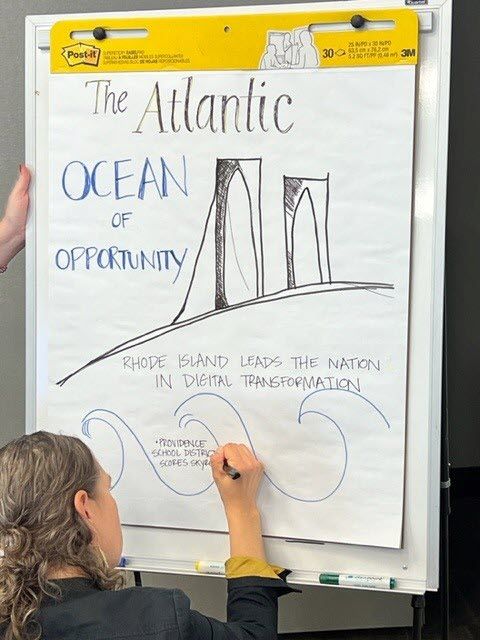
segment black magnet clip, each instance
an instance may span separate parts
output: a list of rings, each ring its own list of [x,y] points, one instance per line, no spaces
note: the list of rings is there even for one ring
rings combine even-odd
[[[351,25],[356,29],[358,29],[364,26],[366,21],[367,21],[362,15],[356,14],[354,15],[353,15],[350,21]]]
[[[106,30],[102,27],[97,27],[93,29],[93,35],[96,40],[102,40],[107,38],[107,35]]]

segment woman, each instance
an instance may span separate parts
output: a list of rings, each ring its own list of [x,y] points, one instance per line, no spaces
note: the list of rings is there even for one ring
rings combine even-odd
[[[229,444],[218,449],[211,458],[212,473],[224,505],[229,529],[231,557],[226,564],[228,583],[227,623],[223,623],[191,610],[187,596],[182,591],[150,588],[118,589],[123,581],[117,569],[122,549],[122,535],[116,503],[111,493],[111,480],[82,441],[74,437],[38,432],[24,436],[0,449],[0,549],[4,550],[0,563],[0,637],[9,640],[40,638],[47,640],[160,640],[269,640],[276,637],[277,597],[291,590],[282,579],[289,573],[266,563],[256,498],[263,471],[262,466],[245,445]],[[223,469],[225,461],[240,472],[241,477],[234,481]]]
[[[25,246],[25,228],[29,199],[28,191],[30,180],[30,173],[25,165],[20,165],[19,175],[15,185],[10,194],[5,211],[5,215],[0,221],[0,273],[4,273],[10,260]]]

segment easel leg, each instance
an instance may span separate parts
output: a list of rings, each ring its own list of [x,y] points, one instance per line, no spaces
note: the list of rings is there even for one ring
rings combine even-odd
[[[441,612],[441,640],[449,640],[450,618],[450,599],[449,544],[450,489],[451,482],[450,478],[449,445],[449,418],[448,395],[448,361],[447,334],[446,293],[445,291],[444,304],[444,328],[443,351],[442,402],[441,447],[441,479],[440,502],[440,565],[439,585]]]
[[[135,585],[137,587],[142,587],[142,583],[141,572],[139,571],[134,571],[134,575]]]
[[[424,624],[425,602],[425,595],[412,595],[411,605],[413,609],[413,621],[412,636],[412,640],[422,640],[422,629]]]

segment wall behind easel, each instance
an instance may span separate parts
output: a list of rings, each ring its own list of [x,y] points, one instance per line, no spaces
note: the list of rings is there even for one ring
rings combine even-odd
[[[480,155],[478,145],[480,137],[480,122],[478,116],[480,105],[480,85],[477,81],[480,69],[480,58],[478,52],[478,26],[480,19],[480,5],[476,2],[462,2],[457,0],[453,7],[453,25],[448,183],[446,257],[447,282],[448,367],[451,440],[451,458],[454,467],[470,467],[470,473],[464,475],[474,480],[480,476],[480,403],[479,382],[480,360],[480,293],[478,285],[480,274],[480,186],[478,178],[480,174]]]
[[[479,193],[480,158],[477,148],[480,126],[477,116],[480,94],[477,78],[480,64],[476,44],[476,26],[480,18],[480,6],[475,2],[457,3],[454,9],[450,154],[447,232],[447,262],[450,389],[450,416],[452,428],[452,456],[454,466],[480,466],[480,441],[477,424],[480,413],[480,396],[477,383],[480,348],[480,297],[477,293],[477,284],[480,273],[480,253],[478,247],[480,239]],[[3,71],[0,95],[0,207],[5,202],[20,162],[24,159],[24,17],[30,14],[118,11],[153,9],[198,7],[201,2],[178,0],[136,0],[81,0],[21,0],[15,3],[0,2],[0,59],[9,63]],[[281,631],[295,631],[408,625],[411,619],[409,597],[321,589],[305,588],[302,596],[292,596],[281,603]],[[25,408],[25,379],[24,300],[25,278],[24,256],[19,255],[5,275],[0,277],[0,446],[24,432]],[[191,597],[194,606],[212,615],[223,617],[225,597],[224,580],[145,575],[145,584],[182,587]],[[245,0],[205,0],[205,6],[243,5]],[[250,4],[283,4],[275,0],[250,0]]]

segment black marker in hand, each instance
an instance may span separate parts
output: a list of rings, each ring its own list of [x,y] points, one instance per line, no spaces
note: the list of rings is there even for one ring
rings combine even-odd
[[[232,479],[233,480],[239,479],[241,476],[240,472],[239,472],[234,468],[228,465],[227,461],[225,460],[223,465],[223,469]]]

